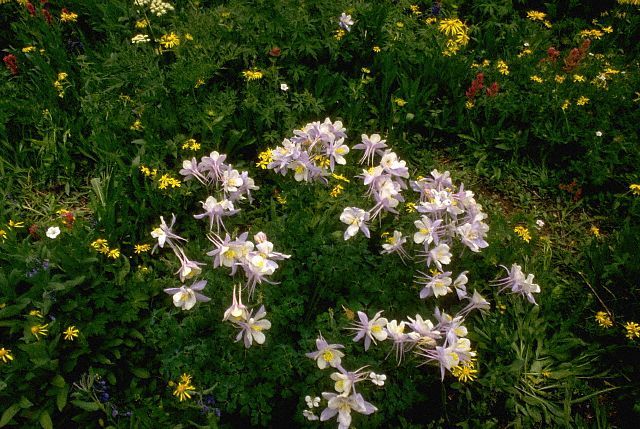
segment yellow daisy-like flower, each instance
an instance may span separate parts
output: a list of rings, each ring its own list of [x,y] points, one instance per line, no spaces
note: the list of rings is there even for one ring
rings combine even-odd
[[[286,205],[287,204],[287,200],[286,197],[280,194],[276,194],[275,197],[276,201],[280,204],[282,205]]]
[[[68,11],[64,8],[61,13],[61,14],[60,18],[62,22],[76,22],[78,17],[76,13]]]
[[[186,33],[184,36],[185,40],[189,41],[193,41],[193,37],[190,33]]]
[[[138,254],[142,253],[147,252],[151,249],[151,246],[148,244],[136,244],[134,247],[134,253]]]
[[[561,105],[561,109],[564,111],[566,111],[570,105],[571,104],[569,100],[564,100],[563,104]]]
[[[121,254],[119,249],[110,249],[107,254],[107,257],[113,259],[117,259],[119,258]]]
[[[5,230],[1,229],[0,230],[0,237],[2,240],[3,242],[7,237],[7,232]]]
[[[191,375],[187,373],[183,373],[180,377],[180,383],[185,383],[187,384],[191,382],[192,381],[192,377]]]
[[[185,383],[181,382],[177,386],[173,393],[173,395],[179,398],[180,402],[191,398],[191,394],[193,394],[195,387],[188,382]]]
[[[584,96],[580,96],[576,101],[576,104],[579,106],[583,106],[589,103],[590,99]]]
[[[543,22],[545,20],[546,16],[547,15],[543,12],[537,11],[528,11],[527,14],[527,18],[533,21],[539,21]]]
[[[475,367],[475,362],[471,361],[468,361],[463,363],[452,368],[451,371],[452,375],[456,377],[459,381],[464,383],[474,381],[477,377],[478,370]]]
[[[599,326],[606,328],[613,326],[613,322],[611,319],[609,314],[603,311],[600,311],[596,313],[595,318]]]
[[[204,79],[200,78],[198,79],[197,79],[195,84],[194,87],[194,88],[198,88],[205,84],[205,83]]]
[[[496,64],[496,68],[500,74],[505,75],[509,75],[510,71],[509,72],[509,68],[506,62],[502,60],[498,60]]]
[[[178,179],[173,178],[167,174],[165,174],[160,177],[159,182],[158,188],[161,189],[166,189],[169,187],[174,188],[181,187],[181,183]]]
[[[23,48],[22,47],[22,52],[24,53],[28,53],[33,52],[37,49],[33,46],[27,46]]]
[[[605,34],[601,31],[596,29],[593,29],[589,30],[584,30],[580,31],[579,35],[584,38],[588,38],[599,39]]]
[[[68,341],[73,341],[75,337],[76,339],[78,336],[80,331],[74,326],[70,326],[63,332],[64,336],[64,339]]]
[[[626,330],[626,332],[625,336],[629,339],[640,338],[640,326],[638,323],[634,322],[627,322],[624,326]]]
[[[135,27],[135,28],[140,29],[145,29],[150,23],[148,19],[144,18],[137,21],[136,20]]]
[[[6,349],[3,347],[4,348],[0,348],[0,360],[4,363],[8,363],[13,360],[14,360],[14,358],[11,354],[11,350],[10,349]]]
[[[344,29],[340,28],[335,31],[334,37],[336,40],[340,40],[346,35],[346,31]]]
[[[258,80],[263,78],[263,74],[261,71],[257,70],[246,70],[242,72],[242,74],[247,81],[251,81]]]
[[[41,318],[43,318],[43,315],[40,310],[34,309],[29,312],[29,316]]]
[[[408,103],[403,99],[398,97],[394,97],[392,101],[397,105],[400,107],[402,107],[406,105]]]
[[[633,184],[629,185],[629,188],[633,195],[640,195],[640,184]]]
[[[270,164],[273,160],[273,153],[272,149],[268,149],[264,151],[259,153],[258,156],[259,161],[256,163],[256,167],[258,167],[262,169],[267,169],[269,162]]]
[[[108,241],[105,239],[98,239],[91,243],[91,247],[95,250],[101,253],[105,254],[109,252]]]
[[[415,5],[410,5],[410,9],[412,13],[416,15],[420,15],[422,12],[420,10],[419,6],[414,4]]]
[[[474,101],[472,100],[467,100],[465,103],[465,108],[469,110],[471,110],[475,105]]]
[[[597,238],[601,237],[600,236],[600,232],[599,228],[593,225],[590,228],[590,233]]]
[[[45,325],[33,325],[30,329],[31,333],[35,336],[38,341],[41,338],[38,336],[47,336],[48,334],[48,324],[43,324]]]
[[[131,130],[136,131],[140,131],[144,130],[144,126],[142,124],[140,120],[135,120],[133,124],[130,127]]]
[[[530,49],[526,48],[522,50],[517,56],[519,58],[532,54],[532,51]]]
[[[460,34],[466,33],[466,25],[460,20],[456,18],[452,18],[448,19],[442,19],[438,26],[439,31],[443,33],[448,36],[456,36]]]
[[[613,33],[614,30],[613,29],[611,26],[606,26],[601,28],[603,32],[608,34]]]
[[[554,82],[561,84],[565,81],[566,77],[561,75],[556,75],[554,80],[556,81]]]
[[[176,33],[172,32],[171,33],[165,34],[161,37],[159,43],[166,49],[170,49],[180,45],[180,39],[179,37]]]
[[[16,229],[23,228],[24,228],[24,222],[19,221],[17,222],[16,222],[10,219],[8,223],[8,225],[9,229],[16,228]]]
[[[187,140],[186,140],[182,146],[182,149],[198,150],[201,148],[201,144],[196,141],[196,140],[192,138]]]
[[[412,202],[407,202],[405,205],[405,209],[407,213],[415,213],[416,211],[416,204]]]
[[[381,48],[378,46],[374,46],[372,49],[374,53],[378,53],[381,52]]]
[[[530,80],[537,83],[542,83],[545,81],[542,78],[536,75],[532,75],[531,77],[530,75]]]
[[[575,74],[572,76],[573,82],[585,82],[586,80],[587,79],[583,76],[578,74]]]
[[[528,243],[530,242],[531,238],[531,237],[530,233],[528,229],[522,226],[517,226],[514,228],[514,232],[524,241]]]
[[[430,17],[424,20],[425,24],[429,25],[434,23],[438,21],[437,20],[435,17]]]
[[[344,176],[334,173],[331,174],[331,175],[334,179],[342,181],[346,183],[350,183],[350,180],[348,179]]]

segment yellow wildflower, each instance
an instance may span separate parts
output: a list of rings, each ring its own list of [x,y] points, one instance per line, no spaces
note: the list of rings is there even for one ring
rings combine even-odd
[[[256,167],[258,167],[262,169],[267,169],[268,164],[272,162],[273,160],[273,153],[272,149],[268,149],[264,151],[259,153],[258,156],[259,161],[256,163]]]
[[[398,97],[394,97],[392,101],[397,105],[400,107],[402,107],[406,105],[408,103],[403,99]]]
[[[466,361],[452,368],[451,371],[452,375],[456,377],[461,382],[465,383],[470,381],[474,381],[477,377],[478,370],[475,367],[475,361]]]
[[[182,149],[198,150],[201,148],[201,144],[196,141],[196,140],[192,138],[185,141],[182,146]]]
[[[8,228],[10,229],[14,228],[18,229],[20,228],[24,228],[24,222],[19,221],[17,222],[14,221],[10,219],[8,223]]]
[[[465,108],[469,109],[468,110],[472,109],[475,105],[473,100],[467,100],[465,103]]]
[[[194,88],[198,88],[206,83],[205,82],[203,79],[199,78],[200,79],[197,79],[195,84],[194,87]]]
[[[573,82],[585,82],[586,80],[584,76],[577,74],[575,74],[572,76]]]
[[[43,318],[43,316],[40,310],[34,309],[29,312],[29,316],[41,318]]]
[[[247,81],[249,81],[258,80],[263,78],[263,74],[261,71],[257,70],[246,70],[242,72],[242,74]]]
[[[180,378],[180,383],[189,383],[192,381],[192,377],[190,374],[184,373],[183,373]]]
[[[537,11],[528,11],[527,14],[527,18],[533,21],[544,21],[547,15],[543,12]]]
[[[410,9],[412,13],[416,15],[420,15],[422,12],[420,10],[419,6],[414,4],[415,5],[410,5]]]
[[[545,81],[542,78],[536,75],[533,75],[529,78],[534,82],[538,83],[542,83]]]
[[[281,204],[281,205],[285,205],[287,202],[287,201],[286,197],[278,193],[275,196],[277,202]]]
[[[137,21],[136,20],[135,27],[135,28],[140,29],[145,29],[150,23],[148,19],[144,18]]]
[[[631,184],[629,187],[629,188],[633,195],[640,195],[640,184]]]
[[[180,382],[177,386],[173,393],[173,395],[179,398],[180,402],[181,402],[186,399],[190,399],[192,394],[195,387],[190,384],[190,382],[185,382],[187,383]]]
[[[140,120],[135,120],[133,124],[130,127],[131,130],[136,131],[142,131],[144,128]]]
[[[161,189],[166,189],[170,186],[172,188],[174,188],[181,187],[181,183],[178,179],[173,178],[167,174],[165,174],[160,177],[159,182],[158,188]]]
[[[341,194],[344,188],[342,185],[338,184],[330,191],[330,196],[335,198]]]
[[[335,31],[334,37],[336,40],[340,40],[346,35],[346,31],[344,29],[340,28]]]
[[[4,241],[7,237],[7,234],[5,230],[1,229],[0,230],[0,238],[2,239],[3,243]]]
[[[23,48],[22,47],[22,52],[25,53],[27,53],[34,52],[36,48],[33,46],[27,46]]]
[[[8,362],[12,360],[15,358],[11,355],[11,351],[10,349],[6,349],[3,347],[4,348],[0,348],[0,361],[1,359],[3,363],[10,363]]]
[[[589,103],[590,99],[584,96],[580,96],[576,101],[576,104],[579,106],[583,106]]]
[[[370,69],[366,68],[367,67],[363,67],[362,66],[361,71],[366,74],[370,74],[371,73]]]
[[[552,28],[552,25],[550,21],[546,20],[544,20],[543,23],[547,28]]]
[[[134,247],[134,253],[138,254],[142,253],[147,252],[151,249],[151,246],[148,244],[136,244]]]
[[[107,254],[107,257],[113,259],[117,259],[119,258],[121,254],[119,249],[115,248],[114,249],[110,249]]]
[[[78,15],[63,8],[61,14],[60,18],[62,22],[76,22],[78,17]]]
[[[373,50],[374,53],[378,53],[381,52],[381,48],[378,46],[373,46],[372,50]]]
[[[106,239],[98,239],[91,243],[91,247],[95,250],[100,253],[107,254],[109,251],[108,243]]]
[[[407,202],[405,205],[405,209],[407,213],[415,213],[416,211],[416,204],[412,202]]]
[[[525,48],[517,55],[519,59],[520,58],[524,56],[531,55],[532,53],[531,49]]]
[[[489,67],[491,63],[488,59],[484,59],[482,63],[482,67]]]
[[[46,336],[48,335],[48,324],[43,324],[45,325],[33,325],[30,329],[31,332],[36,338],[38,340],[40,339],[39,335]]]
[[[603,32],[609,34],[613,32],[613,28],[610,26],[606,26],[601,28]]]
[[[442,19],[438,25],[438,29],[443,33],[448,36],[455,36],[466,32],[467,26],[460,20],[456,18],[451,18],[449,19]]]
[[[529,230],[525,227],[521,226],[517,226],[514,228],[514,232],[524,241],[528,243],[530,242],[531,238],[531,236]]]
[[[599,228],[593,225],[590,228],[590,233],[597,238],[601,237],[600,236],[600,232]]]
[[[64,336],[64,339],[69,341],[73,341],[75,337],[76,338],[77,338],[79,334],[79,330],[74,326],[70,326],[63,332]]]
[[[350,183],[350,180],[343,176],[335,173],[331,173],[333,174],[331,176],[336,179],[347,183]]]
[[[396,23],[396,27],[401,28],[405,27],[404,26],[404,23],[399,21],[397,22]]]
[[[171,33],[165,34],[161,37],[159,42],[164,48],[169,49],[180,45],[180,39],[179,37],[176,33],[172,32]]]
[[[597,29],[594,29],[590,30],[584,30],[580,31],[579,35],[584,38],[588,38],[599,39],[605,34],[603,32]]]
[[[562,84],[565,80],[565,76],[560,75],[556,75],[555,78],[555,82]]]
[[[190,41],[194,40],[193,39],[193,37],[190,33],[186,33],[184,36],[185,40]]]
[[[509,68],[505,61],[501,60],[498,60],[496,64],[496,68],[499,72],[500,74],[505,75],[509,75],[510,71],[509,72]]]
[[[638,323],[634,322],[627,322],[624,326],[627,332],[626,333],[626,337],[629,339],[634,339],[634,337],[636,337],[640,338],[640,326]]]
[[[561,108],[564,112],[570,105],[571,104],[570,101],[565,99],[561,107]]]
[[[595,318],[600,327],[608,328],[612,326],[613,324],[609,314],[603,311],[600,311],[596,313]]]
[[[157,169],[150,170],[149,168],[143,165],[141,165],[140,168],[141,172],[147,177],[155,177],[157,173]]]
[[[424,20],[425,24],[429,25],[438,21],[437,20],[435,17],[430,17]]]

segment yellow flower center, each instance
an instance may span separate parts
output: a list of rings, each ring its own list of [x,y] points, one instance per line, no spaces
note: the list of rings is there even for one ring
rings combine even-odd
[[[334,359],[334,355],[331,350],[326,350],[322,355],[323,360],[324,360],[328,362],[332,361]]]

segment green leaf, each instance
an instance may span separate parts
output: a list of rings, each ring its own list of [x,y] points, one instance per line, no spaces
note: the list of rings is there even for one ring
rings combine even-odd
[[[64,386],[66,383],[63,377],[58,374],[52,379],[51,384],[56,387],[60,388],[64,387]]]
[[[59,411],[63,410],[67,403],[68,394],[69,390],[69,386],[68,385],[63,387],[63,388],[59,390],[56,396],[56,404]]]
[[[141,368],[132,368],[131,371],[133,374],[140,378],[145,379],[149,378],[150,376],[150,374],[148,370]]]
[[[48,411],[45,410],[40,414],[39,421],[43,429],[53,429],[53,424],[50,416],[48,412]]]
[[[72,400],[72,404],[86,411],[97,411],[101,409],[100,405],[96,403],[77,400]]]
[[[0,419],[0,427],[2,427],[6,426],[20,409],[21,407],[19,403],[17,403],[12,405],[4,411],[1,418]]]

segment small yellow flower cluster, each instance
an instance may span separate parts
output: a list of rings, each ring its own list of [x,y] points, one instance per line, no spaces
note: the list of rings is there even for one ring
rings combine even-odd
[[[172,32],[171,33],[165,34],[161,37],[159,41],[160,45],[166,49],[170,49],[176,47],[180,45],[180,39],[179,37],[176,33]]]
[[[24,228],[24,222],[20,221],[17,222],[10,219],[7,225],[9,229],[17,228],[16,229]]]
[[[276,201],[280,204],[283,205],[287,204],[287,200],[285,196],[284,196],[278,192],[276,192],[275,197]]]
[[[89,245],[97,252],[105,255],[109,258],[114,259],[118,259],[121,254],[119,249],[115,248],[109,248],[107,239],[98,239],[93,242]]]
[[[331,175],[334,179],[342,181],[346,183],[350,183],[350,180],[348,179],[344,176],[334,173],[331,174]]]
[[[378,46],[373,46],[372,50],[373,50],[374,53],[379,53],[381,52],[381,48]]]
[[[527,56],[532,54],[532,50],[525,48],[516,56],[519,58],[523,58],[521,57]]]
[[[605,33],[610,34],[614,32],[613,27],[609,26],[605,26],[600,29]]]
[[[168,383],[172,386],[176,385],[173,395],[179,398],[180,402],[191,398],[191,394],[195,393],[193,392],[195,388],[191,383],[192,377],[188,374],[184,373],[180,378],[180,381],[176,384],[172,382]]]
[[[30,316],[39,318],[43,318],[44,317],[41,311],[36,309],[32,309],[34,310],[30,310],[29,315]]]
[[[183,143],[182,148],[184,150],[191,150],[195,151],[200,149],[202,145],[195,140],[196,139],[190,138]]]
[[[586,80],[584,76],[583,75],[575,74],[572,76],[573,82],[585,82]]]
[[[137,21],[136,20],[135,27],[135,28],[140,29],[144,29],[149,26],[150,23],[148,19],[144,18]]]
[[[334,198],[335,198],[341,194],[344,188],[342,185],[338,184],[333,187],[333,188],[330,192],[330,196]]]
[[[579,32],[579,35],[583,38],[587,38],[600,39],[604,34],[604,32],[600,30],[596,29],[592,29],[590,30],[583,30]]]
[[[531,238],[531,236],[529,230],[525,227],[521,226],[517,226],[514,228],[514,232],[524,241],[528,243],[530,242]]]
[[[64,72],[59,72],[57,76],[57,80],[53,83],[54,88],[58,91],[58,96],[61,98],[65,97],[64,96],[64,88],[63,84],[68,76],[68,74]]]
[[[542,83],[545,81],[542,78],[536,75],[532,75],[530,78],[531,81],[538,83]]]
[[[0,229],[0,240],[1,238],[3,242],[5,241],[7,237],[7,233],[4,229]]]
[[[500,74],[505,75],[505,76],[510,74],[509,68],[506,62],[502,60],[498,60],[496,64],[496,68]]]
[[[40,336],[47,336],[48,334],[48,324],[40,324],[38,325],[33,325],[30,329],[31,332],[36,338],[38,341],[40,338]]]
[[[562,84],[565,81],[566,77],[561,75],[556,75],[554,79],[556,83]]]
[[[424,20],[425,24],[429,25],[434,23],[438,21],[437,20],[435,17],[430,17]]]
[[[527,14],[527,18],[533,21],[539,21],[543,23],[547,28],[551,28],[552,26],[551,21],[550,23],[547,19],[546,21],[546,15],[544,12],[536,11],[528,11]]]
[[[631,184],[630,183],[629,188],[633,195],[639,196],[640,194],[640,184]]]
[[[606,312],[604,311],[600,311],[596,313],[595,318],[599,326],[606,328],[613,326],[613,322],[610,317],[610,315]]]
[[[148,252],[151,248],[152,247],[148,244],[136,244],[134,247],[134,253],[139,254]]]
[[[60,18],[62,22],[75,22],[77,21],[78,15],[65,9],[62,9]]]
[[[634,322],[627,322],[624,326],[626,330],[626,337],[629,339],[640,338],[640,326],[638,323]]]
[[[69,326],[64,332],[63,330],[64,338],[64,339],[68,341],[72,341],[79,336],[79,332],[81,332],[74,326]]]
[[[142,165],[139,167],[144,176],[149,177],[155,177],[157,174],[157,169],[150,170],[147,166]]]
[[[625,5],[626,4],[636,6],[640,6],[640,0],[617,0],[619,4]]]
[[[362,73],[369,74],[371,73],[371,70],[369,68],[363,67],[361,69]]]
[[[565,99],[562,105],[561,104],[561,109],[564,111],[568,109],[568,108],[571,104],[569,100]]]
[[[340,29],[335,30],[334,38],[337,40],[341,40],[346,34],[346,32],[344,29],[340,28]]]
[[[256,167],[258,167],[262,169],[267,169],[268,164],[272,162],[273,160],[273,150],[269,148],[269,149],[259,153],[258,156],[259,161],[256,163]]]
[[[455,377],[461,382],[465,383],[467,382],[474,381],[477,377],[478,370],[476,369],[475,360],[470,360],[456,366],[451,369],[451,374]]]
[[[583,106],[589,103],[590,99],[584,96],[580,96],[576,101],[576,104],[579,106]]]
[[[590,228],[590,232],[594,237],[599,238],[600,236],[600,232],[599,228],[594,225],[593,224]]]
[[[250,81],[259,80],[263,78],[263,74],[261,71],[257,70],[253,69],[255,70],[246,70],[242,72],[243,77],[248,81]]]
[[[405,211],[408,213],[415,213],[416,211],[416,204],[412,202],[407,202],[405,205]]]
[[[469,99],[465,102],[465,108],[469,110],[471,110],[475,105],[474,101]]]
[[[133,124],[130,127],[131,130],[136,131],[140,131],[144,130],[144,126],[142,124],[140,120],[135,120]]]
[[[198,88],[205,84],[205,83],[204,79],[200,78],[198,79],[197,79],[195,84],[194,87],[195,88],[197,89]]]
[[[412,14],[417,15],[421,15],[422,13],[420,10],[419,6],[414,4],[415,5],[410,5],[410,9],[412,13]]]
[[[168,174],[163,174],[158,180],[159,184],[158,187],[159,189],[176,188],[181,187],[181,183],[179,180],[172,177]]]
[[[25,53],[30,53],[35,51],[37,49],[33,46],[27,46],[23,48],[22,47],[22,52]]]
[[[447,36],[446,44],[446,48],[443,52],[443,56],[450,56],[454,55],[463,47],[467,45],[470,39],[468,33],[469,27],[459,19],[455,18],[450,18],[448,19],[442,19],[439,23],[438,28],[440,32]]]

